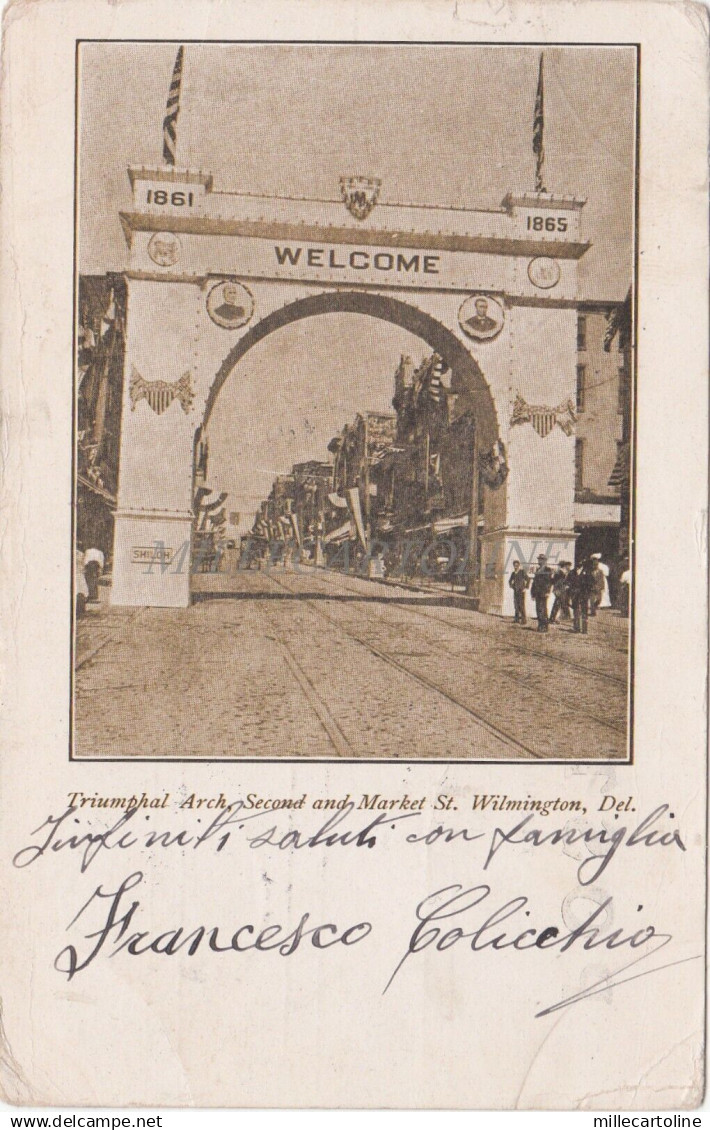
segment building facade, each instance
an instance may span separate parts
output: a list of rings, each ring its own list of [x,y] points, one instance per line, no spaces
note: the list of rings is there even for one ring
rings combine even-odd
[[[577,557],[582,558],[594,552],[602,552],[605,561],[615,562],[628,553],[629,528],[629,485],[620,470],[624,466],[628,467],[632,389],[632,361],[629,334],[625,328],[625,312],[630,302],[630,298],[624,304],[579,304],[577,321],[577,376],[575,454],[575,531],[577,535]]]
[[[119,456],[124,376],[126,305],[126,283],[121,275],[80,276],[78,290],[76,380],[76,547],[83,549],[94,547],[102,551],[107,562],[112,557],[119,468]]]

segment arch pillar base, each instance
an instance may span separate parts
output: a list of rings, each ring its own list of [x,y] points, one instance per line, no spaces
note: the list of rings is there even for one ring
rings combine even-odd
[[[574,561],[576,532],[570,529],[542,530],[510,528],[481,534],[482,549],[481,557],[480,600],[479,607],[481,611],[506,616],[514,616],[513,593],[508,582],[516,558],[526,570],[536,565],[538,554],[544,554],[553,569],[562,560]]]
[[[115,516],[113,572],[110,600],[112,605],[166,607],[187,607],[190,603],[190,572],[192,525],[192,514],[184,511],[164,511],[118,510]]]

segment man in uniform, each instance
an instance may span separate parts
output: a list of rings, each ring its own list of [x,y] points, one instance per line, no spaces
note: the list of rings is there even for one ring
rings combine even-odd
[[[513,571],[510,576],[509,581],[509,585],[513,591],[514,601],[514,612],[515,610],[514,622],[526,625],[526,590],[529,584],[529,578],[524,570],[520,568],[520,560],[514,560],[513,565]]]
[[[553,574],[547,564],[547,556],[540,554],[537,559],[538,567],[533,579],[531,589],[531,595],[535,601],[538,626],[537,631],[545,633],[549,631],[548,606],[548,600],[553,584]]]

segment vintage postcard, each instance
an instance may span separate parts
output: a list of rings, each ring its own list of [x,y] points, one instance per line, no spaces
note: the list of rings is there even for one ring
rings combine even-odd
[[[257,3],[18,1],[5,9],[2,94],[3,702],[3,1098],[23,1106],[404,1107],[688,1110],[703,1100],[706,834],[707,168],[708,19],[699,4],[627,2],[487,4]]]

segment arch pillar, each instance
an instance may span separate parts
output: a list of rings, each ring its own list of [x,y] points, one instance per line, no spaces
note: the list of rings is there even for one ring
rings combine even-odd
[[[110,600],[115,605],[185,607],[191,602],[189,578],[192,532],[192,470],[194,435],[204,408],[204,393],[195,359],[195,327],[202,303],[202,291],[199,283],[160,282],[128,278],[128,307],[117,508],[115,518],[113,575]]]

